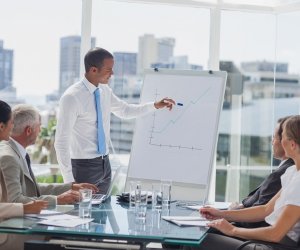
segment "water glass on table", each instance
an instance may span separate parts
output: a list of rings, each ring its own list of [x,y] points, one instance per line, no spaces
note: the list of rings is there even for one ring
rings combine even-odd
[[[147,208],[148,196],[148,192],[146,191],[142,191],[142,187],[141,184],[139,184],[136,186],[135,195],[135,206],[136,218],[139,219],[145,220],[146,218]]]
[[[152,183],[152,210],[157,210],[162,208],[162,198],[161,183]]]
[[[79,211],[79,217],[84,218],[89,218],[91,217],[92,201],[92,190],[90,189],[81,189],[79,190],[80,194]]]
[[[129,209],[131,210],[135,208],[135,201],[136,199],[135,194],[137,187],[139,187],[141,185],[139,181],[130,181],[129,203]]]
[[[171,191],[172,181],[168,180],[162,180],[161,184],[162,192],[162,205],[165,206],[170,206],[171,200]]]

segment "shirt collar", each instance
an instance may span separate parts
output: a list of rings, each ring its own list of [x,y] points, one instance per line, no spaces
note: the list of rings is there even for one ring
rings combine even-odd
[[[97,87],[87,80],[86,77],[83,77],[82,81],[85,86],[92,95],[94,92],[97,88]]]
[[[281,161],[278,167],[282,166],[288,159],[289,161],[289,158],[286,159]]]
[[[14,142],[22,157],[25,159],[25,157],[27,153],[24,147],[19,143],[11,137],[10,139]]]

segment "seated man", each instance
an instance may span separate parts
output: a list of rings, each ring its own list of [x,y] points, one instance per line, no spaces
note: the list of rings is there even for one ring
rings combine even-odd
[[[40,115],[36,109],[28,105],[18,105],[13,108],[13,116],[14,126],[12,131],[10,141],[0,141],[0,166],[1,186],[2,190],[1,201],[8,202],[26,203],[30,201],[40,199],[48,201],[50,206],[58,204],[71,204],[79,201],[80,196],[78,190],[81,188],[89,188],[97,192],[97,187],[91,184],[86,183],[78,184],[74,184],[70,183],[66,184],[37,184],[33,173],[31,169],[30,159],[25,149],[30,145],[34,144],[40,131]]]
[[[285,152],[281,144],[283,127],[283,123],[291,116],[287,116],[289,117],[280,118],[277,122],[274,132],[272,143],[273,153],[273,157],[277,159],[281,160],[281,162],[277,169],[270,174],[256,189],[249,193],[249,194],[242,202],[237,208],[242,209],[240,208],[245,208],[267,204],[273,197],[281,188],[281,181],[280,177],[285,173],[286,169],[293,165],[294,165],[294,161],[286,156]],[[263,222],[256,223],[237,223],[238,226],[247,227],[256,227],[263,226],[266,224]]]

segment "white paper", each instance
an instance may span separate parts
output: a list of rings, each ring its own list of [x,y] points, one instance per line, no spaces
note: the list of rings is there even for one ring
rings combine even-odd
[[[162,216],[162,219],[169,220],[184,221],[200,221],[207,220],[203,217],[199,216]]]
[[[200,216],[162,216],[162,219],[166,220],[170,222],[174,223],[179,226],[207,226],[207,224],[209,221],[204,218]]]
[[[207,204],[204,206],[214,207],[212,208],[221,209],[228,209],[231,203],[229,202],[216,202],[212,204]],[[202,205],[195,205],[193,206],[187,206],[185,207],[193,210],[200,210],[198,209],[205,207]]]
[[[50,221],[59,220],[69,220],[76,219],[79,217],[77,216],[65,214],[57,214],[59,215],[45,216],[38,216],[38,218],[43,219],[52,220]]]
[[[26,214],[25,217],[30,217],[39,218],[47,216],[51,216],[61,214],[63,213],[55,210],[41,210],[40,214]]]
[[[40,224],[52,226],[65,227],[75,227],[79,225],[88,223],[92,221],[93,221],[93,219],[89,219],[75,218],[76,219],[62,220],[45,220],[38,222]]]
[[[198,220],[194,221],[188,220],[171,220],[171,222],[172,222],[179,226],[202,226],[206,227],[208,222],[210,221],[204,220]]]

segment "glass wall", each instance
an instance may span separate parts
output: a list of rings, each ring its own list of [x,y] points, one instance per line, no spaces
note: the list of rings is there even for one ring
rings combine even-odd
[[[276,71],[275,80],[275,119],[289,115],[299,114],[300,108],[300,82],[299,84],[300,76],[300,46],[299,48],[300,40],[300,35],[297,31],[297,25],[300,20],[300,12],[295,12],[277,15],[277,60],[280,64],[281,70]]]
[[[62,49],[63,38],[70,37],[78,40],[77,44],[73,44],[75,55],[68,59],[75,63],[79,63],[81,23],[81,0],[64,0],[42,1],[28,0],[24,1],[18,0],[14,0],[8,1],[0,0],[1,11],[0,20],[0,99],[6,101],[13,106],[13,105],[24,102],[35,106],[41,111],[42,118],[43,130],[39,139],[36,145],[30,149],[33,163],[55,163],[56,159],[53,148],[53,131],[55,124],[55,119],[59,95],[60,77],[63,73],[59,70],[68,62],[62,60],[63,54],[67,52]],[[44,170],[37,168],[35,171],[37,175]],[[69,75],[73,74],[69,68]],[[77,80],[75,76],[73,81]]]
[[[300,52],[299,46],[300,38],[297,25],[300,20],[300,12],[296,12],[278,15],[252,12],[221,11],[220,69],[228,72],[225,99],[221,116],[216,160],[217,164],[216,196],[217,200],[239,201],[251,190],[256,187],[278,162],[272,158],[271,138],[275,122],[279,117],[299,113],[300,107],[299,96]],[[26,102],[40,108],[44,128],[36,145],[30,149],[34,163],[57,163],[53,147],[53,138],[59,98],[66,88],[80,79],[81,8],[82,0],[55,0],[48,2],[11,0],[7,1],[1,0],[0,29],[0,98],[13,105]],[[156,4],[141,4],[126,2],[94,0],[92,15],[92,36],[91,45],[105,48],[113,53],[115,58],[114,76],[110,83],[113,90],[119,97],[131,103],[139,103],[144,68],[157,68],[208,70],[210,13],[209,9]],[[111,127],[112,143],[116,152],[128,155],[130,153],[135,120],[121,120],[112,116]],[[226,185],[233,182],[237,185]]]
[[[93,1],[92,25],[92,35],[96,40],[96,45],[104,48],[113,53],[115,58],[114,77],[110,84],[114,92],[121,98],[130,103],[139,103],[140,92],[143,74],[144,69],[154,68],[187,69],[193,69],[198,70],[207,69],[209,46],[209,10],[189,7],[178,7],[170,5],[125,3],[99,0]],[[112,143],[117,153],[123,153],[128,154],[131,149],[131,145],[135,120],[121,120],[113,115],[111,123],[111,135]]]
[[[275,16],[271,14],[251,13],[232,11],[222,11],[221,20],[221,30],[220,69],[228,72],[228,79],[226,88],[225,99],[220,124],[220,133],[217,152],[217,173],[216,200],[239,201],[258,185],[265,176],[270,172],[271,158],[271,140],[274,121],[273,111],[274,77],[275,56],[276,20]],[[237,185],[228,185],[228,183],[234,183]]]

